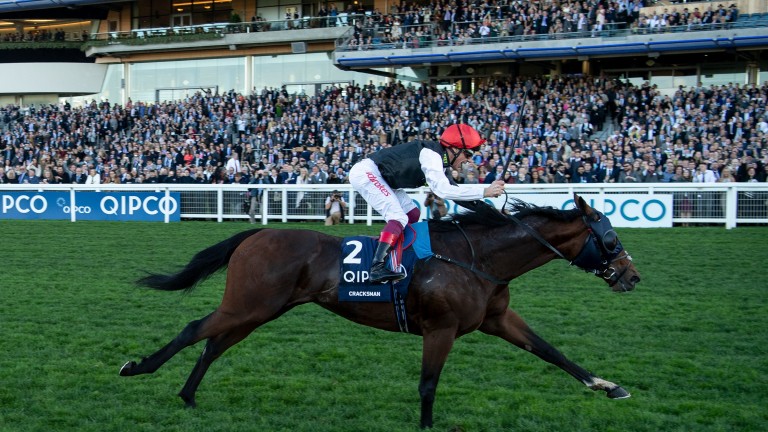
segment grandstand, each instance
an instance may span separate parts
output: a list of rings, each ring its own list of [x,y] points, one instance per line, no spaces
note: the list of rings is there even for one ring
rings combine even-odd
[[[460,2],[454,11],[442,2],[391,3],[387,1],[334,2],[186,0],[142,1],[68,0],[54,2],[40,1],[0,2],[0,75],[14,78],[0,81],[0,102],[24,105],[57,102],[62,96],[74,105],[93,99],[124,103],[128,100],[153,102],[160,96],[176,98],[213,86],[243,94],[267,87],[286,87],[287,92],[312,95],[329,86],[351,83],[380,85],[396,80],[424,83],[467,93],[499,77],[578,75],[618,78],[636,85],[650,80],[666,95],[681,86],[737,84],[757,84],[768,81],[768,3],[758,0],[734,0],[729,2],[587,1],[582,9],[570,1],[530,1]]]
[[[524,1],[437,3],[266,3],[222,0],[102,1],[33,1],[0,3],[0,77],[0,115],[0,182],[5,190],[34,190],[39,183],[78,190],[120,183],[119,190],[130,190],[134,183],[165,183],[165,192],[181,192],[180,215],[186,218],[247,218],[241,205],[250,180],[267,182],[269,202],[261,206],[262,219],[323,219],[323,189],[294,192],[297,184],[343,184],[350,167],[359,159],[385,146],[413,139],[434,139],[453,122],[468,122],[488,139],[464,171],[451,173],[458,183],[488,182],[502,174],[503,162],[510,162],[505,183],[527,185],[514,191],[571,190],[560,183],[599,183],[581,186],[603,196],[635,193],[672,195],[674,223],[767,223],[768,192],[765,188],[768,160],[768,58],[768,3],[756,0],[644,4],[644,0]],[[351,216],[373,221],[369,207],[350,198]],[[299,181],[295,174],[312,171],[320,177]],[[622,183],[688,183],[688,185],[621,185]],[[704,185],[728,180],[739,184]]]

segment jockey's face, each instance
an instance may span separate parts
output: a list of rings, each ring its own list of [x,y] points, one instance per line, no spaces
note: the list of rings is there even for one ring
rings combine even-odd
[[[454,155],[454,159],[452,164],[451,164],[453,168],[460,171],[464,163],[470,160],[473,155],[472,150],[453,148],[449,151],[452,151]]]

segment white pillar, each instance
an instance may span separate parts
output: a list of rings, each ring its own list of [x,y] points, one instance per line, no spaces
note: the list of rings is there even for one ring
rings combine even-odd
[[[122,106],[125,106],[129,97],[131,88],[131,70],[130,63],[122,63],[122,79],[121,98],[121,102]]]
[[[244,78],[245,88],[243,94],[248,95],[252,93],[254,89],[253,88],[253,55],[245,55],[245,74]]]

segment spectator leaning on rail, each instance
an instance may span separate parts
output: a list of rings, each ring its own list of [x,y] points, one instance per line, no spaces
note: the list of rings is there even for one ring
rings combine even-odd
[[[380,150],[354,165],[349,174],[350,184],[359,192],[372,208],[381,213],[387,222],[380,235],[378,246],[374,255],[370,278],[373,283],[401,280],[405,275],[387,268],[385,264],[386,257],[399,237],[407,223],[413,223],[419,220],[420,212],[402,188],[420,187],[426,182],[435,194],[445,199],[460,200],[473,200],[485,197],[497,197],[504,191],[504,184],[500,181],[493,183],[482,191],[475,189],[461,188],[451,182],[445,172],[448,167],[460,171],[463,164],[473,156],[472,150],[485,142],[476,130],[465,124],[449,126],[441,136],[439,142],[420,140],[416,140]]]

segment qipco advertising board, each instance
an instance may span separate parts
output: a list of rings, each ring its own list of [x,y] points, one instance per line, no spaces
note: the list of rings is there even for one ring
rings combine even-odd
[[[22,192],[0,192],[0,219],[26,219],[71,220],[73,210],[76,220],[127,221],[154,221],[161,222],[180,221],[180,193],[148,192],[74,192],[74,203],[71,193],[67,191],[41,192],[26,191]]]
[[[605,195],[595,194],[579,194],[590,206],[602,212],[609,217],[613,226],[618,227],[651,228],[673,227],[673,199],[672,194],[656,194],[652,195],[644,194],[625,193]],[[573,195],[565,193],[525,193],[523,194],[510,194],[509,199],[516,198],[528,203],[539,206],[549,206],[564,210],[575,208]],[[427,210],[423,208],[425,194],[412,194],[412,198],[422,211],[422,218],[430,218]],[[497,208],[501,208],[505,203],[503,194],[502,197],[491,199],[486,197],[485,201]],[[450,213],[463,212],[462,208],[451,201],[446,201],[447,208]]]

